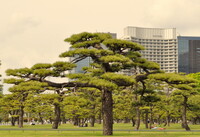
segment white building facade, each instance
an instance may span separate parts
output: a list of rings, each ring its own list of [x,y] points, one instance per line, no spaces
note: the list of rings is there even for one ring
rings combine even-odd
[[[146,28],[127,26],[124,30],[124,34],[123,39],[131,41],[139,44],[144,46],[145,48],[145,50],[141,51],[143,57],[150,61],[156,62],[156,63],[160,64],[161,71],[162,70],[163,70],[168,73],[178,72],[178,50],[176,33],[176,29],[174,28]]]

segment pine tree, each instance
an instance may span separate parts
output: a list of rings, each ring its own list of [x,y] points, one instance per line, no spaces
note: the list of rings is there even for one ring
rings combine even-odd
[[[72,45],[71,48],[72,50],[62,53],[59,57],[73,57],[72,63],[75,63],[83,59],[90,57],[93,62],[90,67],[84,68],[86,74],[73,74],[68,77],[74,79],[79,83],[85,84],[92,87],[95,87],[102,91],[102,99],[103,133],[105,135],[112,135],[113,126],[112,128],[113,120],[113,96],[112,98],[113,91],[117,90],[121,87],[133,86],[134,83],[142,82],[146,79],[149,74],[154,73],[159,70],[159,66],[156,63],[147,61],[147,60],[141,58],[141,54],[138,52],[143,49],[143,47],[135,43],[123,40],[111,39],[111,36],[107,34],[97,33],[89,33],[85,32],[73,35],[69,38],[64,40]],[[141,70],[143,73],[134,78],[134,77],[124,75],[123,73],[119,74],[119,72],[123,72],[123,70],[130,70],[130,69],[134,70],[134,74]]]
[[[32,68],[20,69],[11,69],[7,70],[7,74],[25,79],[25,81],[30,80],[45,82],[56,91],[58,95],[62,96],[69,90],[65,88],[67,88],[88,87],[96,88],[101,91],[102,108],[103,128],[103,135],[113,135],[113,91],[117,90],[120,88],[125,88],[129,86],[133,86],[134,84],[141,83],[143,84],[143,91],[145,91],[145,87],[144,82],[148,75],[154,73],[159,70],[159,66],[156,63],[147,61],[147,60],[141,58],[140,50],[144,50],[142,46],[138,44],[124,40],[112,39],[109,34],[101,33],[92,33],[84,32],[79,34],[75,34],[64,40],[71,44],[71,50],[65,52],[60,55],[60,57],[73,57],[73,59],[70,63],[66,62],[57,62],[53,64],[35,64]],[[83,68],[85,72],[84,74],[71,74],[67,76],[72,80],[68,82],[63,82],[59,83],[48,79],[50,77],[65,77],[65,72],[76,66],[73,64],[89,57],[92,59],[92,64],[88,67]],[[122,74],[123,70],[128,70],[133,69],[135,75],[139,70],[142,74],[135,77],[128,76],[123,73]],[[58,109],[54,112],[59,112],[59,103],[57,106]],[[59,114],[55,122],[59,120]]]
[[[170,85],[170,86],[174,88],[174,90],[172,92],[172,96],[180,97],[181,99],[180,98],[182,109],[182,127],[189,131],[190,129],[187,122],[187,113],[188,99],[193,95],[197,94],[197,90],[195,88],[197,85],[197,81],[194,79],[190,77],[185,76],[185,75],[170,73],[166,73],[164,74],[153,74],[148,77],[150,77],[157,80],[163,81]]]

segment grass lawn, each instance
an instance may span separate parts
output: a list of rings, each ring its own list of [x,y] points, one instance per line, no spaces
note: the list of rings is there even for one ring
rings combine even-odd
[[[3,137],[95,137],[102,136],[102,132],[100,131],[90,132],[92,131],[58,131],[60,132],[56,131],[17,131],[11,130],[13,131],[0,131],[0,136]],[[123,132],[115,131],[113,137],[198,137],[200,136],[200,132]]]
[[[3,137],[95,137],[102,136],[102,131],[93,131],[99,129],[100,130],[102,129],[102,125],[100,125],[96,124],[95,127],[77,127],[70,124],[64,124],[59,127],[59,130],[51,130],[51,125],[25,125],[23,129],[19,130],[15,130],[20,128],[16,127],[6,126],[0,126],[0,136]],[[160,131],[158,130],[145,130],[144,127],[141,127],[141,131],[133,131],[134,127],[131,127],[131,124],[114,124],[114,130],[127,130],[125,131],[114,131],[114,135],[111,137],[200,137],[200,132],[195,132],[193,131],[187,132],[182,129],[181,129],[180,125],[176,124],[172,124],[171,127],[167,127],[166,130]],[[194,130],[200,130],[200,125],[190,125],[191,129]],[[75,130],[73,131],[61,131],[65,129]],[[80,131],[80,130],[84,130],[85,131]]]

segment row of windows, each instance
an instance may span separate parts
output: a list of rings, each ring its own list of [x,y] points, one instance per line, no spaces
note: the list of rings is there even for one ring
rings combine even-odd
[[[166,70],[166,69],[170,69],[174,70],[178,68],[174,67],[161,67],[161,69]]]
[[[159,59],[154,59],[156,58],[152,59],[148,59],[149,61],[153,61],[160,64],[177,64],[177,60],[167,60],[161,59],[163,60]]]
[[[134,41],[135,42],[136,42],[142,45],[143,43],[144,45],[146,44],[150,45],[148,44],[153,45],[151,44],[156,45],[176,45],[177,43],[176,42],[170,43],[158,43],[146,42]]]
[[[161,62],[163,61],[157,61],[157,63],[169,63],[170,64],[171,63],[176,64],[178,62],[176,61],[167,61]]]
[[[148,51],[144,51],[146,52],[142,52],[142,54],[157,54],[161,55],[165,54],[176,55],[178,53],[174,52],[156,52]]]
[[[146,50],[153,51],[176,51],[176,49],[157,49],[147,48],[143,51],[148,51]]]
[[[147,58],[156,58],[162,60],[172,60],[176,58],[176,56],[167,57],[169,56],[165,55],[167,56],[161,56],[159,57],[155,55],[146,55],[142,57]]]
[[[169,73],[173,72],[177,72],[177,70],[165,70],[165,72],[171,72]]]
[[[146,55],[150,54],[157,55],[162,55],[160,56],[166,55],[164,56],[169,55],[177,55],[177,52],[157,52],[153,51],[155,52],[149,51],[144,51],[146,52],[142,52],[141,54]]]
[[[174,52],[175,53],[169,52],[144,52],[142,53],[144,57],[176,57],[176,53]],[[155,54],[159,54],[157,55],[155,55]],[[149,53],[150,55],[148,55]],[[153,55],[151,54],[154,54],[154,55]],[[167,54],[167,55],[166,56],[166,54]],[[169,55],[170,54],[172,55]]]
[[[160,58],[162,59],[158,58],[145,58],[148,60],[157,62],[160,61],[176,61],[178,60],[173,58],[169,59],[164,58],[166,59],[164,59]]]
[[[168,67],[168,66],[172,67],[176,67],[178,65],[174,64],[168,64],[162,65],[161,63],[161,67]]]
[[[178,43],[153,43],[149,42],[151,43],[147,42],[140,42],[134,41],[132,42],[136,42],[142,45],[176,45]]]
[[[159,62],[157,61],[176,61],[178,59],[170,58],[163,58],[165,59],[161,58],[146,58],[147,60]]]
[[[174,45],[172,46],[160,46],[150,45],[152,46],[148,45],[142,45],[146,48],[150,48],[161,49],[176,49],[178,47]]]
[[[133,38],[133,37],[130,39],[140,41],[154,42],[176,42],[178,40],[174,39],[164,39],[166,40],[160,39],[145,39]]]

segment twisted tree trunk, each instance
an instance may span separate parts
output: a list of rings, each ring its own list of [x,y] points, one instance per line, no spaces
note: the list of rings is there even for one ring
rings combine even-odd
[[[185,95],[184,98],[183,104],[182,115],[182,127],[185,128],[186,131],[190,131],[190,129],[187,123],[187,117],[186,119],[187,113],[187,101],[188,99]]]
[[[136,125],[135,129],[138,130],[139,130],[140,124],[140,110],[138,105],[136,108]]]
[[[24,112],[24,106],[20,106],[19,117],[19,126],[18,124],[19,128],[23,128],[23,122],[24,118],[23,120]]]
[[[58,104],[53,105],[55,106],[54,111],[55,109],[55,117],[52,127],[52,129],[58,129],[58,127],[60,122],[60,118],[61,112],[60,105]]]
[[[103,125],[103,135],[112,135],[113,133],[113,107],[112,92],[107,90],[104,90],[103,92],[102,105],[102,109]]]

